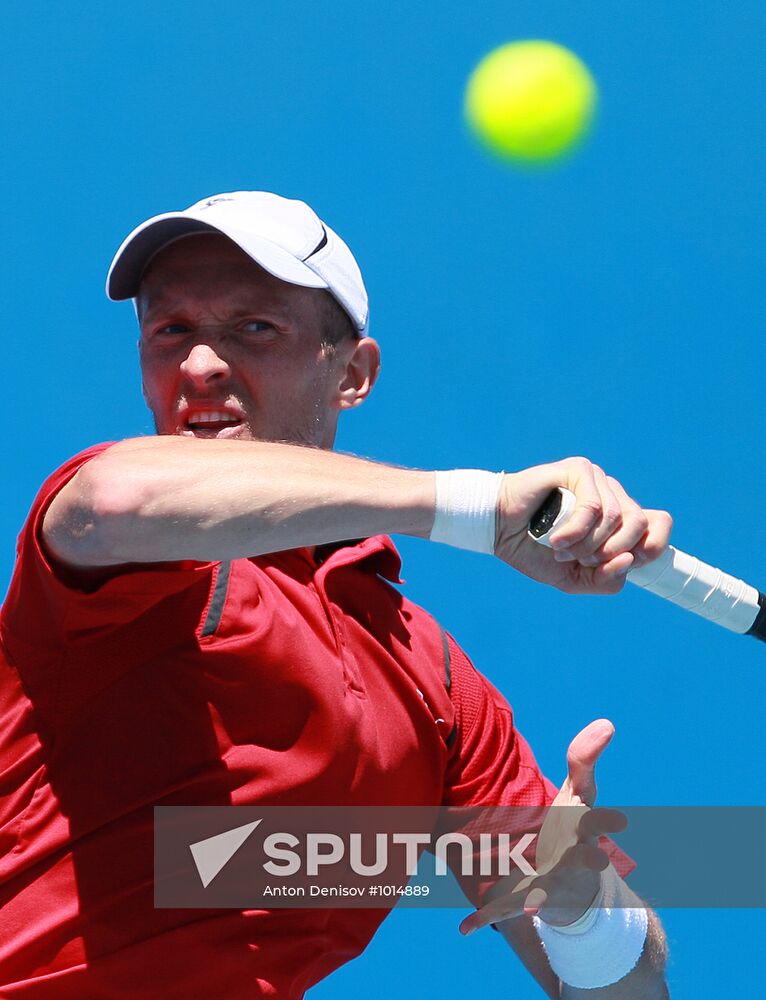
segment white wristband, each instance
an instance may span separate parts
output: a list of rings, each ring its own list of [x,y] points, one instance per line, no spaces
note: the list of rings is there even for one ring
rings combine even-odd
[[[548,924],[538,917],[533,917],[533,923],[542,943],[553,971],[562,981],[577,989],[593,989],[608,986],[624,978],[636,965],[642,953],[648,929],[647,910],[642,907],[629,907],[624,904],[635,899],[611,865],[602,874],[602,894],[599,906],[595,905],[575,924],[561,929]]]
[[[465,470],[435,471],[436,499],[436,510],[434,524],[430,534],[431,540],[474,551],[490,554],[494,554],[496,523],[496,508],[504,473],[493,473],[481,470]]]

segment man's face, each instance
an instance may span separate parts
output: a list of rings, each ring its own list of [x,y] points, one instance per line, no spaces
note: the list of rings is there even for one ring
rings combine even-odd
[[[333,352],[322,347],[322,296],[327,293],[285,282],[270,275],[227,238],[217,234],[201,234],[182,239],[159,252],[142,278],[137,303],[141,334],[139,345],[145,398],[154,416],[157,433],[210,438],[232,438],[293,442],[331,448],[339,409],[345,405],[343,388],[348,389],[348,363],[360,341],[343,340]]]

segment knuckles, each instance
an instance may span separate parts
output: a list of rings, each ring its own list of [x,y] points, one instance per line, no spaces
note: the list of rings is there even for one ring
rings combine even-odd
[[[646,513],[639,508],[631,513],[627,519],[627,523],[631,529],[631,533],[640,538],[646,534],[650,526],[650,520]]]
[[[663,510],[655,512],[659,520],[666,530],[669,535],[672,532],[673,524],[673,518],[669,512]]]
[[[572,456],[563,460],[558,464],[568,468],[580,475],[585,474],[592,474],[595,468],[592,462],[583,456]]]
[[[672,518],[667,511],[651,511],[652,521],[648,515],[632,498],[628,497],[626,502],[603,502],[599,495],[591,495],[581,500],[578,506],[593,518],[601,520],[613,531],[624,525],[630,527],[632,532],[643,534],[656,525],[661,533],[669,534],[672,529]],[[585,474],[604,481],[609,488],[625,495],[624,487],[613,477],[606,475],[602,467],[583,456],[573,456],[563,460],[560,464],[579,475]]]
[[[620,526],[623,521],[623,514],[620,508],[615,506],[607,505],[602,509],[602,519],[608,527],[613,528]]]
[[[577,524],[574,533],[570,532],[567,548],[574,560],[557,567],[553,586],[566,593],[616,594],[625,587],[626,575],[601,572],[601,565],[609,562],[625,551],[634,554],[634,569],[660,556],[666,548],[673,526],[673,519],[667,511],[644,509],[626,492],[620,481],[606,474],[602,467],[582,455],[574,455],[549,464],[546,469],[555,473],[560,483],[568,483],[577,494]],[[502,487],[505,492],[511,488],[507,475]]]
[[[578,506],[594,517],[594,519],[603,517],[603,509],[600,500],[596,497],[589,497],[581,502]]]
[[[672,516],[666,511],[651,511],[647,521],[646,537],[643,546],[643,555],[645,560],[651,560],[661,555],[667,545],[673,526]]]

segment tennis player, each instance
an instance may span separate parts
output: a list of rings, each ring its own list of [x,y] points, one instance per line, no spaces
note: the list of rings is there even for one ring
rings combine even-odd
[[[163,909],[153,902],[153,808],[157,805],[595,805],[595,764],[614,731],[607,720],[594,721],[571,741],[563,787],[547,781],[513,722],[510,706],[434,619],[398,591],[400,559],[388,533],[411,535],[486,553],[543,582],[573,593],[617,593],[630,566],[656,558],[667,545],[671,524],[666,512],[641,510],[617,481],[581,457],[507,474],[475,470],[420,471],[388,466],[332,451],[338,417],[366,400],[379,373],[380,347],[368,334],[368,300],[357,264],[345,243],[304,204],[259,191],[219,195],[144,222],[122,242],[108,275],[108,294],[136,302],[144,395],[158,434],[95,445],[61,465],[43,484],[19,538],[16,567],[0,620],[0,775],[0,997],[48,1000],[296,997],[365,948],[385,914],[383,909]],[[553,843],[545,876],[512,886],[484,886],[462,932],[495,924],[550,997],[664,998],[664,936],[658,920],[621,880],[632,864],[603,836],[621,827],[613,812],[590,808]],[[547,550],[527,538],[527,521],[557,485],[574,491],[578,507]]]

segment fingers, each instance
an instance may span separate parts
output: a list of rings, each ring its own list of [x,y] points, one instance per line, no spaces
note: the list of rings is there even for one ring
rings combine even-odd
[[[587,575],[593,559],[604,559],[601,563],[590,570],[589,584],[593,592],[616,593],[624,586],[627,573],[632,569],[646,564],[659,557],[668,546],[673,524],[671,514],[662,510],[641,510],[635,502],[631,501],[637,513],[631,519],[623,521],[623,528],[614,535],[598,550],[590,556],[584,558],[581,565],[581,579]],[[633,542],[644,523],[648,525],[638,541]],[[623,551],[629,547],[632,551]]]
[[[585,869],[598,872],[603,871],[607,868],[610,862],[607,853],[593,843],[581,843],[567,850],[561,864],[561,871],[567,868],[575,870]]]
[[[568,562],[561,566],[563,570],[565,565],[568,574],[564,579],[557,581],[557,586],[563,591],[568,593],[615,594],[624,588],[627,574],[634,565],[634,557],[632,553],[623,553],[608,562],[595,567],[583,566],[578,562]]]
[[[576,906],[582,889],[584,872],[600,873],[609,866],[609,857],[594,843],[580,843],[571,847],[564,853],[553,871],[547,875],[536,878],[532,887],[527,890],[510,892],[491,901],[462,920],[459,926],[460,933],[466,936],[490,924],[524,915],[535,915],[550,901],[558,900]],[[584,901],[579,900],[584,906],[592,896],[592,889]],[[589,886],[594,881],[590,876]]]
[[[673,525],[672,516],[665,510],[645,510],[648,521],[648,528],[641,540],[640,544],[634,549],[635,561],[637,565],[643,565],[657,558],[664,552],[668,545]]]
[[[649,528],[649,520],[647,514],[641,508],[625,491],[621,484],[615,478],[603,476],[611,493],[619,505],[620,511],[620,521],[614,532],[600,540],[598,545],[593,551],[591,557],[598,563],[607,562],[622,553],[631,551],[639,544]]]
[[[635,565],[635,558],[632,552],[622,552],[590,570],[590,577],[593,588],[605,593],[616,593],[624,587],[627,574]],[[582,567],[587,571],[590,567]]]
[[[596,841],[600,836],[622,832],[628,825],[627,817],[620,810],[598,807],[590,810],[582,816],[578,824],[578,837],[585,841]]]
[[[595,766],[597,760],[614,735],[614,726],[608,719],[601,719],[588,724],[570,743],[567,753],[568,779],[573,792],[580,797],[586,805],[592,805],[596,797]]]
[[[528,895],[524,903],[523,913],[529,916],[534,916],[540,911],[547,901],[548,895],[546,891],[541,887],[535,887]]]
[[[583,913],[592,902],[598,891],[601,873],[608,868],[610,862],[606,853],[594,844],[583,843],[570,848],[561,859],[554,874],[539,880],[528,894],[524,904],[524,913],[529,916],[540,914],[545,920],[549,911],[564,923],[570,923]]]
[[[606,560],[595,555],[607,541],[624,534],[623,527],[626,504],[622,503],[623,498],[638,509],[637,505],[627,497],[617,481],[607,476],[599,466],[593,465],[594,480],[600,497],[600,517],[589,534],[576,546],[579,559],[583,565],[594,565]],[[636,537],[637,542],[645,528]],[[624,549],[616,549],[615,554]],[[618,488],[622,495],[618,496]],[[626,545],[624,550],[631,547]]]
[[[575,457],[505,475],[498,502],[496,525],[495,555],[525,574],[570,593],[613,594],[621,590],[631,569],[657,558],[667,547],[672,525],[670,515],[663,511],[642,509],[627,493],[619,482],[587,459]],[[537,545],[528,537],[528,523],[554,488],[566,488],[575,494],[575,509],[550,535],[547,548]]]
[[[549,538],[557,562],[576,562],[585,567],[602,566],[601,583],[626,573],[634,561],[624,558],[634,550],[641,564],[660,555],[668,543],[672,524],[671,516],[665,511],[644,510],[627,493],[618,480],[605,474],[600,467],[583,458],[572,458],[557,464],[565,485],[576,494],[576,507],[568,519]]]
[[[602,519],[602,497],[600,488],[596,481],[595,466],[585,458],[573,458],[560,463],[562,477],[566,480],[565,484],[576,496],[576,507],[565,523],[560,526],[549,539],[552,548],[557,553],[563,550],[570,550],[589,536],[592,531],[598,527]]]
[[[466,936],[492,923],[519,916],[524,912],[524,903],[527,897],[527,892],[502,896],[485,905],[462,920],[459,926],[459,932]]]
[[[607,562],[622,553],[628,552],[638,544],[648,529],[648,518],[637,503],[626,492],[617,480],[606,475],[599,466],[593,465],[591,469],[595,494],[581,485],[589,481],[582,469],[578,474],[574,488],[579,502],[586,506],[591,516],[588,524],[582,515],[572,526],[578,507],[567,522],[550,539],[557,561],[569,561],[576,560],[585,566],[595,566]]]

